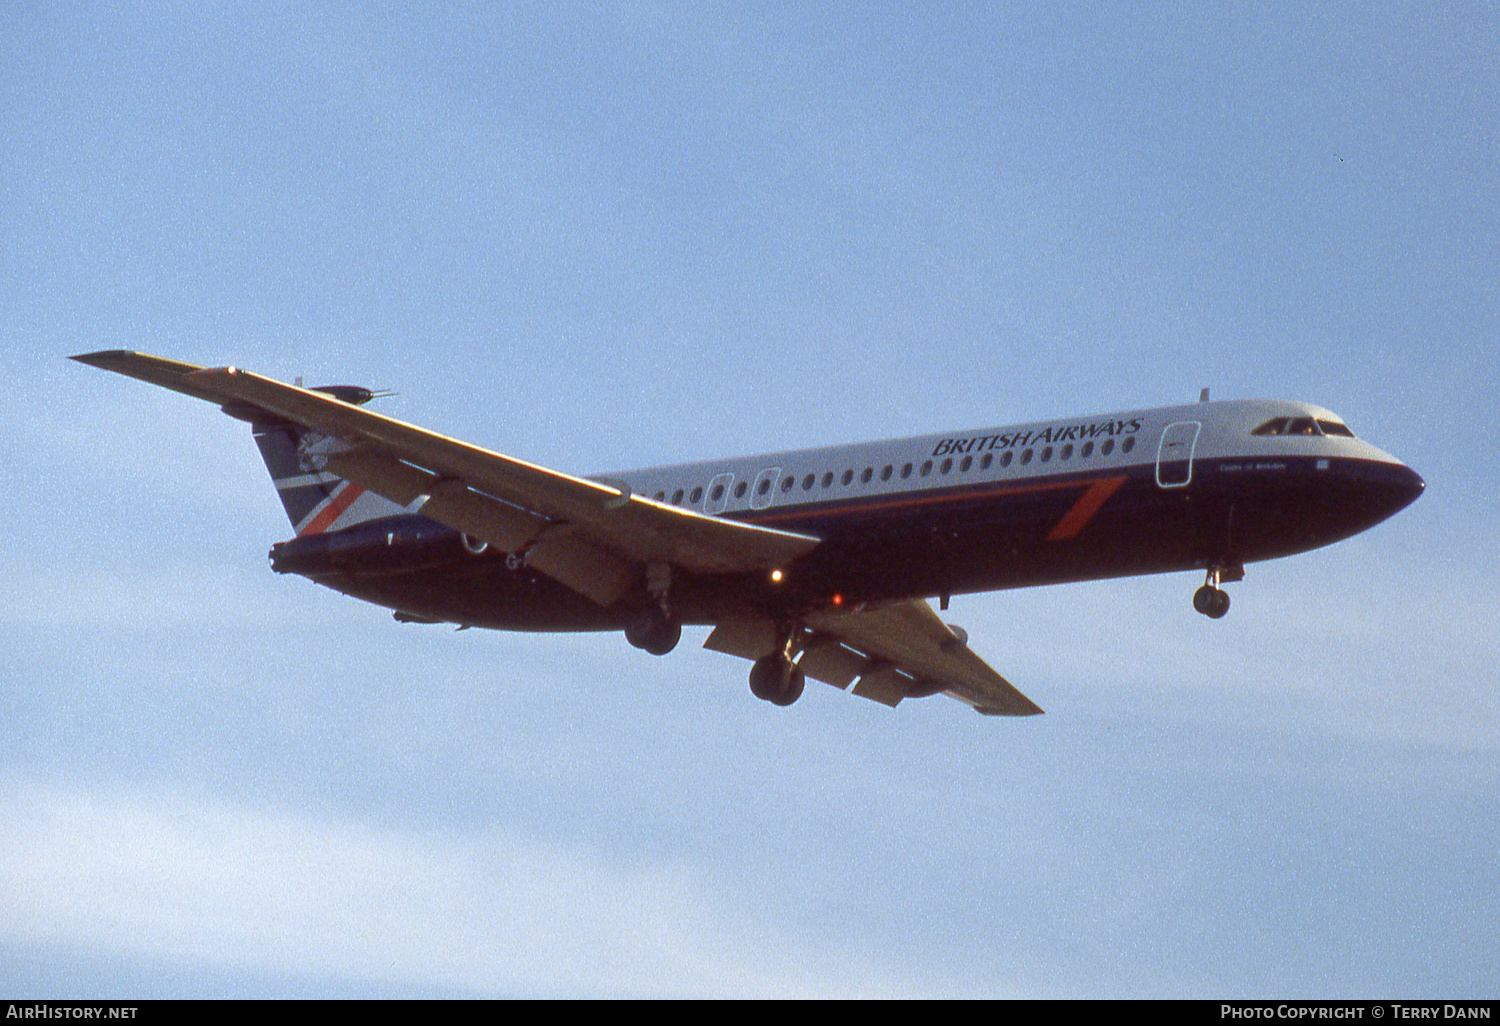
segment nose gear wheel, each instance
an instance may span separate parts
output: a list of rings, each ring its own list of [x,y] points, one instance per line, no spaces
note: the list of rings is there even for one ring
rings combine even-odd
[[[1225,572],[1221,567],[1215,566],[1208,569],[1206,583],[1196,591],[1193,597],[1193,605],[1196,611],[1212,619],[1220,619],[1226,615],[1230,607],[1230,596],[1218,587]],[[1243,575],[1242,569],[1238,574]]]

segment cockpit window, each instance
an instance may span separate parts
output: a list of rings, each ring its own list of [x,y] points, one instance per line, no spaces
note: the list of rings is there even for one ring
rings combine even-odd
[[[1291,418],[1281,417],[1266,422],[1253,430],[1252,434],[1257,436],[1308,435],[1323,435],[1354,438],[1352,431],[1345,425],[1337,421],[1304,417]]]

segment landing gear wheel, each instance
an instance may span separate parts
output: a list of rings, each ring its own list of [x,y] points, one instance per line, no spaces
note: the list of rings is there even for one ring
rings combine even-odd
[[[1214,619],[1219,619],[1226,615],[1230,606],[1230,598],[1227,593],[1211,585],[1205,584],[1196,591],[1193,598],[1193,603],[1195,610],[1204,615]]]
[[[749,678],[751,691],[756,697],[779,706],[789,706],[800,697],[804,690],[805,678],[803,671],[783,656],[772,654],[759,659],[752,667]]]
[[[625,635],[630,644],[653,655],[665,655],[675,648],[681,638],[681,625],[658,609],[653,609],[629,623],[625,629]]]

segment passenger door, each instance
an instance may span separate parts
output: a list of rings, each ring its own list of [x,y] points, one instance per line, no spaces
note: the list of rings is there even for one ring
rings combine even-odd
[[[1156,464],[1156,483],[1163,488],[1186,487],[1191,482],[1193,461],[1197,438],[1202,424],[1196,420],[1171,423],[1164,429],[1160,440]]]
[[[723,473],[712,478],[705,496],[703,510],[707,515],[716,515],[724,511],[730,499],[730,490],[735,478],[734,473]]]

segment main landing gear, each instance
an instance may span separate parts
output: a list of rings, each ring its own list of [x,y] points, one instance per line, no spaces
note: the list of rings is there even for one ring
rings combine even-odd
[[[648,564],[646,571],[646,590],[653,601],[628,622],[625,628],[626,639],[631,645],[654,655],[665,655],[675,648],[681,638],[681,624],[671,614],[668,598],[671,576],[667,564]]]
[[[792,705],[803,693],[805,682],[804,671],[792,661],[793,640],[800,634],[800,628],[786,627],[779,634],[776,650],[753,663],[749,678],[751,692],[758,698],[782,707]]]
[[[681,638],[681,624],[671,617],[665,607],[652,605],[625,626],[626,640],[635,647],[657,656],[666,655],[675,648]]]
[[[749,679],[752,694],[761,699],[783,707],[793,704],[804,692],[805,676],[802,670],[782,655],[773,654],[760,658],[752,667]]]
[[[1196,591],[1193,597],[1193,605],[1196,611],[1210,618],[1217,619],[1224,617],[1230,608],[1230,596],[1218,587],[1221,581],[1236,581],[1243,578],[1243,567],[1227,567],[1215,566],[1208,569],[1206,583]]]

